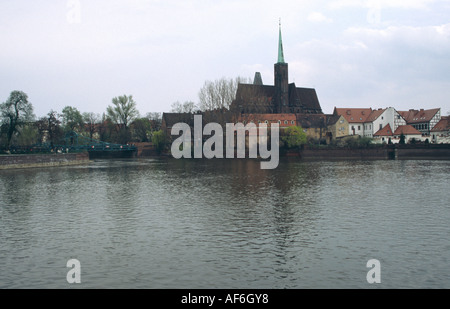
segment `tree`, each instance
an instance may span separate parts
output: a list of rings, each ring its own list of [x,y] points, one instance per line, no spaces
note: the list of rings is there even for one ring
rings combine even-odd
[[[152,142],[154,146],[157,153],[160,154],[161,154],[164,149],[165,145],[165,135],[163,131],[161,130],[154,132],[152,136]]]
[[[85,125],[86,132],[88,133],[90,138],[93,139],[93,135],[97,132],[97,125],[100,120],[100,116],[98,114],[91,112],[85,112],[87,113],[83,113],[82,118],[83,116],[83,121]]]
[[[120,126],[123,126],[124,128],[128,128],[128,126],[132,121],[138,117],[139,113],[136,107],[136,104],[131,95],[129,96],[122,96],[116,97],[112,99],[113,106],[107,106],[107,116],[115,123]]]
[[[171,104],[171,112],[174,113],[193,113],[197,108],[194,102],[190,101],[187,101],[182,104],[178,101]]]
[[[140,115],[136,107],[136,104],[131,95],[129,96],[124,95],[112,99],[113,106],[107,106],[107,115],[111,120],[111,121],[117,125],[117,132],[118,136],[117,139],[120,143],[124,144],[128,142],[130,135],[128,129],[129,125]]]
[[[27,94],[21,91],[12,91],[9,97],[6,102],[0,105],[0,109],[3,122],[6,124],[6,133],[7,137],[6,144],[7,148],[10,148],[11,140],[14,134],[18,132],[18,129],[26,123],[30,122],[34,119],[33,108],[32,104],[28,102],[28,98]]]
[[[134,137],[134,139],[138,142],[149,142],[148,135],[151,131],[151,124],[149,119],[144,117],[145,118],[137,118],[131,125]]]
[[[206,81],[204,85],[199,92],[199,107],[201,111],[213,110],[218,109],[229,109],[230,105],[234,101],[236,97],[236,93],[239,83],[244,83],[249,81],[247,79],[240,77],[233,79],[227,79],[223,77],[221,79],[213,81]]]
[[[69,106],[66,106],[62,111],[61,118],[62,116],[62,123],[65,132],[78,131],[82,128],[84,123],[82,114],[79,112],[77,108]]]
[[[399,143],[400,144],[404,145],[405,143],[405,135],[402,133],[401,132]]]
[[[292,149],[300,147],[302,145],[306,144],[307,140],[307,138],[306,134],[300,126],[293,126],[284,130],[281,140],[284,144],[284,146],[288,149]]]
[[[162,123],[162,114],[157,112],[148,112],[145,117],[149,119],[151,126],[151,132],[160,130]]]
[[[63,135],[63,131],[61,128],[61,122],[58,118],[58,114],[52,110],[46,116],[39,119],[36,123],[39,135],[40,141],[41,143],[45,143],[49,142],[52,149],[54,148],[54,144],[61,139]]]

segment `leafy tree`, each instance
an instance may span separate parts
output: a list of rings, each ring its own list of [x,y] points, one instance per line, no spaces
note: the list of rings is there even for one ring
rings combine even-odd
[[[127,143],[130,138],[129,129],[128,131],[129,125],[140,115],[136,107],[136,104],[131,95],[129,96],[124,95],[112,99],[113,106],[107,106],[107,115],[116,126],[117,130],[117,138],[118,142],[123,144]]]
[[[7,135],[6,145],[9,149],[13,135],[17,133],[20,127],[34,119],[33,108],[32,104],[28,102],[28,98],[27,94],[21,91],[12,91],[9,97],[5,103],[0,104],[0,108],[2,120],[6,125],[6,137]]]
[[[107,106],[107,115],[115,124],[120,125],[127,128],[132,121],[138,117],[139,113],[136,107],[136,104],[131,95],[129,96],[123,95],[125,96],[120,96],[112,99],[113,106]]]
[[[16,140],[17,145],[22,146],[28,146],[36,144],[38,141],[38,136],[39,136],[37,128],[35,124],[33,123],[28,123],[24,125],[19,128],[18,133]]]
[[[76,131],[80,131],[80,130],[83,126],[83,117],[81,113],[79,112],[77,108],[69,106],[66,106],[62,111],[61,118],[62,116],[62,124],[66,132]]]
[[[165,147],[165,135],[163,131],[161,130],[154,132],[152,136],[152,142],[154,146],[157,153],[160,154],[161,154]]]
[[[284,130],[282,137],[281,135],[281,140],[286,148],[288,149],[292,149],[297,148],[307,143],[307,138],[306,134],[300,126],[293,126]]]

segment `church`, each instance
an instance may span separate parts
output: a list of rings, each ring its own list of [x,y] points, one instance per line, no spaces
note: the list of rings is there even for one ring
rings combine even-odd
[[[323,114],[315,89],[296,87],[295,83],[289,83],[288,69],[288,65],[285,61],[284,56],[281,29],[280,25],[279,33],[278,56],[278,60],[274,67],[274,85],[264,85],[260,73],[256,72],[253,84],[239,84],[236,94],[236,98],[231,104],[230,109],[233,113],[250,114]]]

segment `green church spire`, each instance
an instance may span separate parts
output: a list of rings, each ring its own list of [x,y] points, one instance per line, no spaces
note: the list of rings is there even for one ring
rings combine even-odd
[[[285,63],[284,59],[283,46],[282,42],[281,25],[281,20],[280,18],[279,29],[279,38],[278,55],[278,63]]]

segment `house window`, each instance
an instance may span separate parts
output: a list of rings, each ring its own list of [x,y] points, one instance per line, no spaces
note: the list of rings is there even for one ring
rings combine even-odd
[[[341,125],[343,122],[344,124],[344,120],[340,120]]]
[[[286,121],[285,119],[284,124],[286,124],[287,126],[288,122],[287,119]]]
[[[358,127],[358,131],[361,130],[359,125]]]
[[[294,125],[295,123],[294,119],[293,121],[292,119],[291,124]]]
[[[379,130],[380,130],[384,127],[383,126],[381,123],[379,126]]]
[[[281,120],[278,120],[278,124],[281,124]]]

